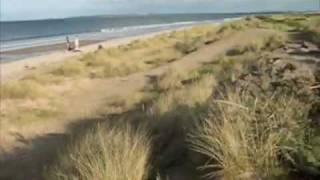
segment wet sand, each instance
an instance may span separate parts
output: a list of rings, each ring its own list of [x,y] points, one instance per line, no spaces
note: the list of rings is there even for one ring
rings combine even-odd
[[[55,44],[42,46],[33,47],[20,49],[7,51],[1,52],[0,61],[0,63],[8,63],[8,62],[26,58],[34,57],[36,56],[43,55],[58,51],[64,51],[66,48],[66,44],[64,43],[59,43]],[[83,40],[85,41],[81,41],[81,46],[85,46],[101,42],[104,42],[101,40],[102,41],[96,40]]]
[[[19,55],[28,54],[32,54],[36,52],[41,52],[39,53],[57,51],[65,50],[66,48],[66,44],[64,43],[58,43],[56,44],[48,45],[44,46],[40,46],[27,48],[2,52],[2,55]],[[81,41],[81,45],[84,46],[97,43],[103,41],[93,40],[84,40],[86,41]]]

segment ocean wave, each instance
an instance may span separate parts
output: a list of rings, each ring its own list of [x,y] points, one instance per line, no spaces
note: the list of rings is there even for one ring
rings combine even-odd
[[[143,34],[148,32],[152,32],[160,30],[175,28],[194,25],[198,24],[209,23],[218,23],[220,20],[206,20],[202,21],[189,21],[161,24],[153,24],[133,26],[129,26],[117,28],[101,29],[100,31],[94,32],[83,33],[75,34],[67,34],[69,35],[71,42],[76,35],[81,39],[81,41],[86,40],[105,40],[122,37],[126,37],[134,35]],[[26,39],[16,40],[4,42],[2,41],[0,44],[0,48],[2,52],[20,49],[27,48],[43,46],[51,45],[60,43],[64,43],[67,35],[57,35],[59,36],[47,37],[41,37]]]
[[[223,22],[227,22],[234,21],[242,19],[242,17],[238,17],[234,18],[225,18],[224,17]]]
[[[131,30],[148,29],[156,28],[167,27],[181,26],[186,25],[190,25],[199,23],[203,23],[204,21],[189,21],[185,22],[177,22],[173,23],[159,24],[141,25],[135,26],[129,26],[118,28],[113,28],[101,29],[101,32],[105,33],[110,32],[123,32]]]

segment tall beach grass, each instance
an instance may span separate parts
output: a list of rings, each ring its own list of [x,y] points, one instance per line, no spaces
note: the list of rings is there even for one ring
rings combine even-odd
[[[86,133],[79,139],[70,145],[68,150],[59,157],[57,165],[52,167],[45,175],[47,180],[76,180],[78,179],[85,180],[146,180],[148,176],[149,162],[148,164],[150,149],[150,142],[147,131],[144,129],[134,129],[128,125],[124,125],[120,127],[106,128],[101,125]]]
[[[253,97],[246,93],[242,94],[235,92],[228,91],[227,95],[220,99],[213,100],[212,110],[210,115],[204,122],[199,124],[195,131],[190,135],[192,147],[194,150],[207,156],[211,160],[202,168],[207,168],[211,171],[207,176],[214,177],[220,177],[227,180],[252,179],[272,179],[276,177],[286,176],[288,172],[283,167],[281,163],[288,160],[294,161],[289,152],[297,152],[296,146],[290,146],[288,142],[295,142],[297,135],[304,127],[303,123],[307,120],[308,106],[294,98],[293,96],[281,95]]]

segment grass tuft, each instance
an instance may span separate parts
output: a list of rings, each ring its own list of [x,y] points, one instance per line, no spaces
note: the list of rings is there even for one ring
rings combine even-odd
[[[248,94],[232,93],[229,90],[225,98],[215,100],[212,109],[212,113],[209,117],[203,124],[198,126],[191,136],[191,143],[195,151],[202,153],[209,157],[212,161],[204,167],[211,170],[208,176],[217,177],[222,177],[227,180],[250,179],[270,179],[287,173],[286,170],[281,168],[281,161],[278,154],[289,151],[297,151],[291,147],[286,146],[286,141],[295,139],[295,133],[299,128],[303,128],[300,122],[306,119],[307,106],[290,96],[283,95],[278,97],[274,96],[268,97],[253,97]]]
[[[117,127],[109,128],[98,126],[87,133],[80,139],[72,144],[67,152],[67,153],[61,155],[57,165],[52,168],[47,172],[46,176],[48,180],[73,180],[77,179],[86,180],[91,180],[95,179],[100,180],[144,180],[148,177],[148,172],[149,146],[150,143],[146,131],[142,129],[135,130],[128,125],[123,127]]]
[[[189,40],[185,40],[181,42],[177,42],[175,45],[175,49],[176,49],[183,54],[189,54],[197,50],[198,50],[198,49],[202,44],[202,42],[200,38],[196,38]]]
[[[167,72],[160,76],[158,80],[156,85],[156,89],[162,91],[160,90],[165,90],[182,87],[182,81],[188,78],[187,75],[187,73],[178,67],[174,66],[176,67],[171,67]]]
[[[163,94],[161,94],[158,98],[153,104],[151,108],[153,113],[160,116],[164,114],[169,112],[173,112],[177,114],[177,116],[180,112],[182,116],[185,112],[181,112],[178,110],[179,106],[186,106],[190,108],[193,108],[198,105],[201,104],[205,103],[212,93],[212,88],[215,84],[215,80],[212,75],[203,75],[200,80],[184,86],[184,88],[178,89],[171,89]]]

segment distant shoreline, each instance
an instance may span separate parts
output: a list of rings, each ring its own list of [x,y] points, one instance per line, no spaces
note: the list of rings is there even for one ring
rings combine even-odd
[[[35,57],[43,55],[50,53],[58,52],[60,51],[64,51],[66,47],[66,44],[64,43],[58,43],[54,44],[41,46],[32,47],[19,49],[6,51],[5,52],[1,52],[0,63],[9,63],[15,61],[17,61],[33,57]],[[85,40],[80,42],[83,47],[89,45],[99,43],[99,42],[103,42],[103,40]],[[15,58],[10,58],[10,56],[15,56]]]
[[[38,45],[38,46],[22,48],[5,51],[1,51],[0,63],[9,63],[14,61],[18,61],[30,58],[46,55],[53,53],[65,51],[66,49],[66,43],[64,42],[58,42],[60,43],[56,43],[45,45]],[[108,41],[111,41],[120,39],[133,37],[138,36],[145,35],[153,33],[158,33],[164,31],[173,30],[182,28],[193,27],[191,26],[202,24],[201,23],[185,26],[172,28],[168,28],[164,30],[158,29],[160,30],[157,30],[142,32],[132,35],[128,34],[121,37],[115,37],[96,39],[82,39],[80,38],[81,47],[85,48],[86,46],[95,44],[100,43],[104,43]]]
[[[63,62],[68,59],[78,57],[86,53],[92,52],[96,51],[99,45],[101,45],[105,48],[115,47],[121,45],[127,44],[135,40],[142,40],[147,39],[153,37],[157,35],[169,33],[173,31],[177,31],[192,28],[198,25],[191,25],[193,26],[175,28],[173,29],[165,30],[154,32],[147,33],[139,35],[114,39],[100,42],[96,43],[90,43],[87,45],[81,47],[81,52],[77,52],[59,51],[53,52],[43,55],[33,57],[25,58],[19,60],[9,61],[5,61],[2,63],[0,63],[1,72],[1,78],[2,82],[12,79],[18,79],[24,76],[23,75],[31,70],[40,66],[52,66],[57,65]],[[214,24],[220,24],[218,23],[211,23]],[[27,51],[33,51],[31,49]]]
[[[224,19],[219,20],[213,20],[194,22],[180,22],[165,24],[153,24],[141,26],[124,27],[117,29],[101,29],[101,32],[97,32],[77,34],[62,35],[58,36],[38,38],[34,39],[28,39],[20,41],[10,41],[1,44],[1,50],[0,63],[6,63],[12,61],[16,61],[24,59],[43,55],[55,52],[64,51],[66,47],[66,43],[65,40],[66,36],[69,36],[71,43],[76,36],[80,37],[80,42],[81,46],[84,46],[101,42],[130,37],[159,32],[168,30],[172,30],[180,28],[189,27],[196,25],[207,24],[223,21]]]

